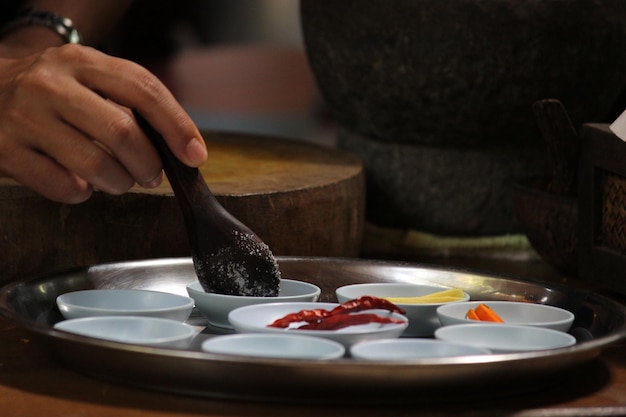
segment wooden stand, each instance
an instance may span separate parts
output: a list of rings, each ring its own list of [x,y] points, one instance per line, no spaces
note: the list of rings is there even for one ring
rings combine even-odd
[[[363,233],[364,217],[364,175],[361,161],[351,154],[334,149],[303,142],[249,135],[203,132],[209,151],[209,160],[201,169],[210,188],[224,207],[258,234],[270,247],[275,255],[326,256],[358,256]],[[151,190],[136,188],[119,197],[96,192],[88,202],[77,205],[58,204],[45,199],[9,179],[0,179],[0,239],[2,250],[0,254],[0,284],[16,278],[70,267],[126,260],[190,255],[186,232],[177,203],[167,180],[159,188]]]
[[[590,280],[616,292],[626,295],[626,280],[624,275],[626,265],[626,144],[611,132],[607,124],[585,124],[581,132],[582,146],[579,174],[579,273],[580,277]]]

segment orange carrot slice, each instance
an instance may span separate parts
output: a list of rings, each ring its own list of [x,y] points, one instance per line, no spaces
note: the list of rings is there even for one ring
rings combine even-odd
[[[475,308],[475,312],[479,319],[483,321],[497,322],[502,323],[504,322],[498,315],[497,313],[485,304],[480,304]]]
[[[470,308],[466,314],[465,318],[471,320],[475,320],[479,321],[480,319],[477,315],[475,311],[476,310],[471,309]]]

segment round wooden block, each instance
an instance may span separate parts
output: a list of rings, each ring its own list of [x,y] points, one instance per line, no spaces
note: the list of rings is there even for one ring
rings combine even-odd
[[[211,190],[226,209],[254,231],[268,244],[275,255],[358,257],[363,234],[365,195],[363,166],[359,158],[341,150],[300,141],[233,133],[203,132],[209,151],[209,159],[201,170]],[[63,268],[124,260],[190,255],[187,234],[176,199],[167,181],[157,188],[148,190],[136,187],[124,195],[114,196],[96,192],[85,204],[69,205],[52,202],[8,179],[0,179],[0,238],[3,250],[0,261],[4,281],[20,276]]]

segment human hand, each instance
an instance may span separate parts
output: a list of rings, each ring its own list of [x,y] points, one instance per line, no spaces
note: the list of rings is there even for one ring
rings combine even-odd
[[[77,45],[63,45],[23,57],[0,58],[0,172],[11,177],[49,199],[67,203],[79,203],[89,198],[94,189],[115,195],[125,193],[136,183],[146,188],[158,186],[162,179],[162,167],[158,154],[133,118],[130,109],[136,109],[161,133],[176,156],[188,166],[199,166],[207,159],[206,147],[197,128],[166,87],[149,71],[135,63],[110,56],[91,48]]]

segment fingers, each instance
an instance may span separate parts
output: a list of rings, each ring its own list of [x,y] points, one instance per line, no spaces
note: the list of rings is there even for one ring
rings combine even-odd
[[[88,65],[77,75],[78,81],[111,100],[128,108],[135,109],[144,116],[147,120],[164,138],[176,156],[183,162],[191,166],[198,166],[206,161],[207,155],[206,147],[196,126],[168,89],[152,74],[142,67],[130,61],[109,57],[96,51],[93,58],[97,65]]]
[[[73,202],[82,200],[91,193],[92,186],[112,194],[120,194],[127,191],[134,183],[133,177],[122,163],[105,147],[59,117],[59,110],[73,97],[70,92],[94,94],[83,88],[77,88],[76,80],[63,74],[62,67],[54,67],[56,72],[51,72],[51,67],[34,65],[27,71],[23,71],[16,78],[11,87],[4,90],[0,106],[0,168],[15,179],[54,200]],[[153,155],[152,179],[160,170],[160,162],[157,155]],[[99,117],[88,117],[95,120]]]
[[[37,148],[60,164],[66,169],[83,179],[97,189],[113,195],[118,195],[126,192],[134,185],[135,179],[123,164],[106,148],[95,141],[86,139],[83,133],[63,123],[58,123],[53,138],[38,143]],[[153,163],[160,172],[158,159]]]
[[[146,188],[151,188],[160,184],[162,177],[162,171],[161,162],[157,153],[137,124],[129,110],[122,107],[90,91],[77,88],[80,94],[71,95],[68,106],[60,117],[69,125],[74,127],[87,137],[91,138],[106,149],[115,160],[121,164],[133,179],[140,185]],[[97,149],[86,147],[84,153],[95,152],[94,156],[98,159],[106,156],[99,153]],[[87,179],[91,180],[86,173],[80,173],[81,166],[73,168]],[[115,167],[107,166],[100,169],[115,169]],[[89,170],[94,170],[99,168],[84,166]],[[82,141],[85,146],[89,141]],[[92,117],[95,113],[99,117]]]
[[[206,147],[197,128],[172,95],[156,77],[140,66],[129,61],[111,57],[90,48],[70,45],[44,52],[32,65],[19,73],[7,89],[0,81],[0,170],[7,173],[25,185],[53,200],[68,202],[80,202],[89,197],[94,188],[113,194],[125,193],[136,182],[145,187],[156,187],[162,180],[161,162],[156,151],[135,121],[129,108],[137,109],[162,135],[177,157],[190,166],[198,166],[205,162],[207,156]]]
[[[32,119],[21,117],[22,112],[11,111],[3,113],[1,117],[3,122],[0,128],[0,166],[3,172],[52,200],[71,203],[80,202],[89,197],[93,187],[111,194],[122,194],[134,185],[134,179],[123,166],[107,150],[72,127],[35,108],[33,110],[37,116]],[[9,132],[4,131],[8,126]]]
[[[5,160],[4,154],[0,154],[0,163],[3,167],[2,172],[7,174],[20,183],[41,195],[51,200],[71,204],[75,204],[83,202],[91,196],[93,189],[89,183],[62,167],[57,162],[42,154],[26,148],[22,148],[12,153],[9,161]],[[15,168],[18,167],[28,167],[28,170]]]

